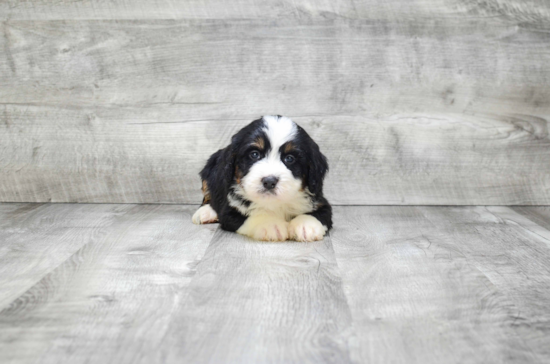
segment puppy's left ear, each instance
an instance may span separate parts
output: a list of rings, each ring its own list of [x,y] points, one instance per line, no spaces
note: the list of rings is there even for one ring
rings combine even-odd
[[[308,169],[307,186],[311,193],[317,196],[322,196],[323,182],[325,176],[329,169],[327,159],[320,151],[318,146],[315,142],[311,141],[310,150],[310,158],[308,161]]]

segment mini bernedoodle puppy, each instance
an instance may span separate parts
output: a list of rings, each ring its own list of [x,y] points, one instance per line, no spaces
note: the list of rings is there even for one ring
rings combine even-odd
[[[318,146],[304,130],[289,118],[280,116],[264,116],[246,126],[233,136],[230,145],[213,154],[200,174],[202,181],[203,203],[192,217],[193,223],[202,224],[220,222],[222,229],[239,233],[257,240],[272,241],[284,241],[288,239],[299,241],[310,241],[321,240],[332,225],[332,208],[323,195],[323,180],[328,169],[327,159],[320,151]]]

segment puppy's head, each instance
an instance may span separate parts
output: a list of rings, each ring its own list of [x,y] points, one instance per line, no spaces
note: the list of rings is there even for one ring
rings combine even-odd
[[[322,196],[323,179],[328,169],[328,165],[325,157],[320,151],[318,146],[303,129],[288,118],[280,116],[266,116],[254,121],[233,136],[231,148],[234,158],[234,182],[240,196],[248,200],[259,204],[282,203],[287,203],[299,196],[305,194]]]

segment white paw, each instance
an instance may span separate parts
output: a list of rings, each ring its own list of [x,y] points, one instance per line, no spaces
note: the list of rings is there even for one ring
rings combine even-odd
[[[290,238],[299,241],[311,241],[322,240],[327,230],[327,228],[319,222],[319,220],[314,217],[310,215],[300,215],[290,221],[289,228],[289,232]]]
[[[192,222],[196,224],[201,224],[214,223],[218,221],[218,217],[216,211],[208,204],[201,206],[194,214],[192,218]]]
[[[260,218],[249,217],[241,227],[236,231],[240,234],[248,236],[256,240],[267,241],[284,241],[288,239],[288,222],[280,219],[269,216],[270,217]]]
[[[288,239],[288,223],[278,221],[274,221],[274,222],[262,224],[257,226],[252,237],[257,240],[266,241],[284,241]]]

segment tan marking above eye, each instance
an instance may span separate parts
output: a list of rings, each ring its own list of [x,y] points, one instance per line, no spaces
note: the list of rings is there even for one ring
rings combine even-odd
[[[286,143],[284,150],[285,153],[288,153],[292,151],[293,149],[294,151],[294,144],[293,146],[292,142],[287,142],[289,143]]]
[[[256,147],[261,150],[263,150],[265,147],[265,142],[263,137],[258,137],[252,144],[252,146]]]

